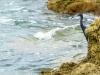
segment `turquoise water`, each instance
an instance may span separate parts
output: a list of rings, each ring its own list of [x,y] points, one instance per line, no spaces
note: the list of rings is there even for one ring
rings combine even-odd
[[[81,57],[85,56],[87,52],[87,43],[81,30],[79,24],[79,18],[78,16],[72,17],[74,18],[67,16],[69,15],[63,15],[57,14],[47,9],[46,5],[47,1],[45,0],[0,0],[0,75],[38,75],[41,68],[55,68],[64,62],[69,61],[77,60],[78,56]],[[87,15],[84,16],[86,17],[84,21],[89,21],[85,24],[89,24],[92,20],[94,18]],[[77,57],[77,58],[75,57],[76,55]]]

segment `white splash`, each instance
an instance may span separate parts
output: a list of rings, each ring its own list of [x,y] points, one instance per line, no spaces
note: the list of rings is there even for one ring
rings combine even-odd
[[[0,23],[7,23],[11,21],[13,20],[5,16],[0,16]]]
[[[34,34],[34,37],[39,39],[42,40],[43,39],[48,40],[52,38],[56,31],[60,30],[62,28],[55,28],[57,29],[53,29],[47,32],[36,32],[38,33]]]
[[[13,5],[15,2],[16,1],[11,1],[9,4],[9,5]]]
[[[33,35],[34,37],[40,40],[47,40],[52,39],[54,35],[55,35],[57,31],[61,31],[66,29],[69,28],[76,28],[74,27],[78,26],[78,24],[76,25],[66,26],[62,28],[57,27],[57,28],[49,30],[51,31],[45,32],[38,32]]]

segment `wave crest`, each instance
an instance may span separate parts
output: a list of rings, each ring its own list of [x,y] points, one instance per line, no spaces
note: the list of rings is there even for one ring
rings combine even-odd
[[[67,29],[74,29],[78,26],[80,25],[78,24],[76,25],[66,26],[61,28],[59,27],[52,29],[46,32],[41,31],[34,34],[33,36],[38,39],[41,40],[48,40],[53,38],[53,37],[56,33],[56,32],[60,31],[59,32],[64,30]]]

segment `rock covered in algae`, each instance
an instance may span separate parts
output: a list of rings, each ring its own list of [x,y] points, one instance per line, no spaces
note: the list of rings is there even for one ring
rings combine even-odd
[[[40,75],[51,75],[52,71],[52,69],[50,68],[44,68],[42,69],[41,70]]]
[[[65,13],[72,15],[74,15],[78,13],[91,13],[95,15],[100,16],[100,3],[92,2],[77,2],[73,3],[67,6],[65,10],[67,11]]]
[[[48,9],[52,10],[59,13],[64,13],[72,15],[74,15],[78,13],[92,13],[96,15],[99,15],[100,17],[100,0],[48,0]]]
[[[60,66],[59,70],[61,74],[67,74],[73,70],[73,69],[76,65],[76,63],[72,62],[68,63],[64,63]]]
[[[40,75],[61,75],[68,74],[73,70],[76,65],[76,63],[72,62],[68,63],[64,63],[57,69],[55,70],[51,69],[53,70],[49,69],[48,71],[48,68],[44,70],[41,71]]]
[[[70,4],[74,3],[75,2],[80,2],[85,0],[48,0],[48,9],[52,10],[56,12],[62,13],[66,12],[66,7]]]
[[[85,30],[87,31],[85,31],[88,37],[88,54],[87,55],[88,61],[91,60],[89,61],[100,65],[100,18],[98,18]]]
[[[100,75],[100,67],[97,66],[97,65],[90,63],[84,63],[80,65],[73,70],[70,75]]]
[[[58,70],[53,70],[55,71],[51,70],[53,71],[46,69],[48,70],[44,70],[44,72],[39,75],[99,75],[100,73],[100,66],[98,66],[92,63],[83,63],[79,65],[72,63],[65,63],[63,64],[62,64]]]

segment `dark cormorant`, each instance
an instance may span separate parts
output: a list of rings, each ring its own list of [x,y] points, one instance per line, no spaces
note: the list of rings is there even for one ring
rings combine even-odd
[[[85,37],[88,42],[88,39],[85,32],[86,27],[83,23],[83,14],[78,14],[79,17],[80,15],[80,25]]]

